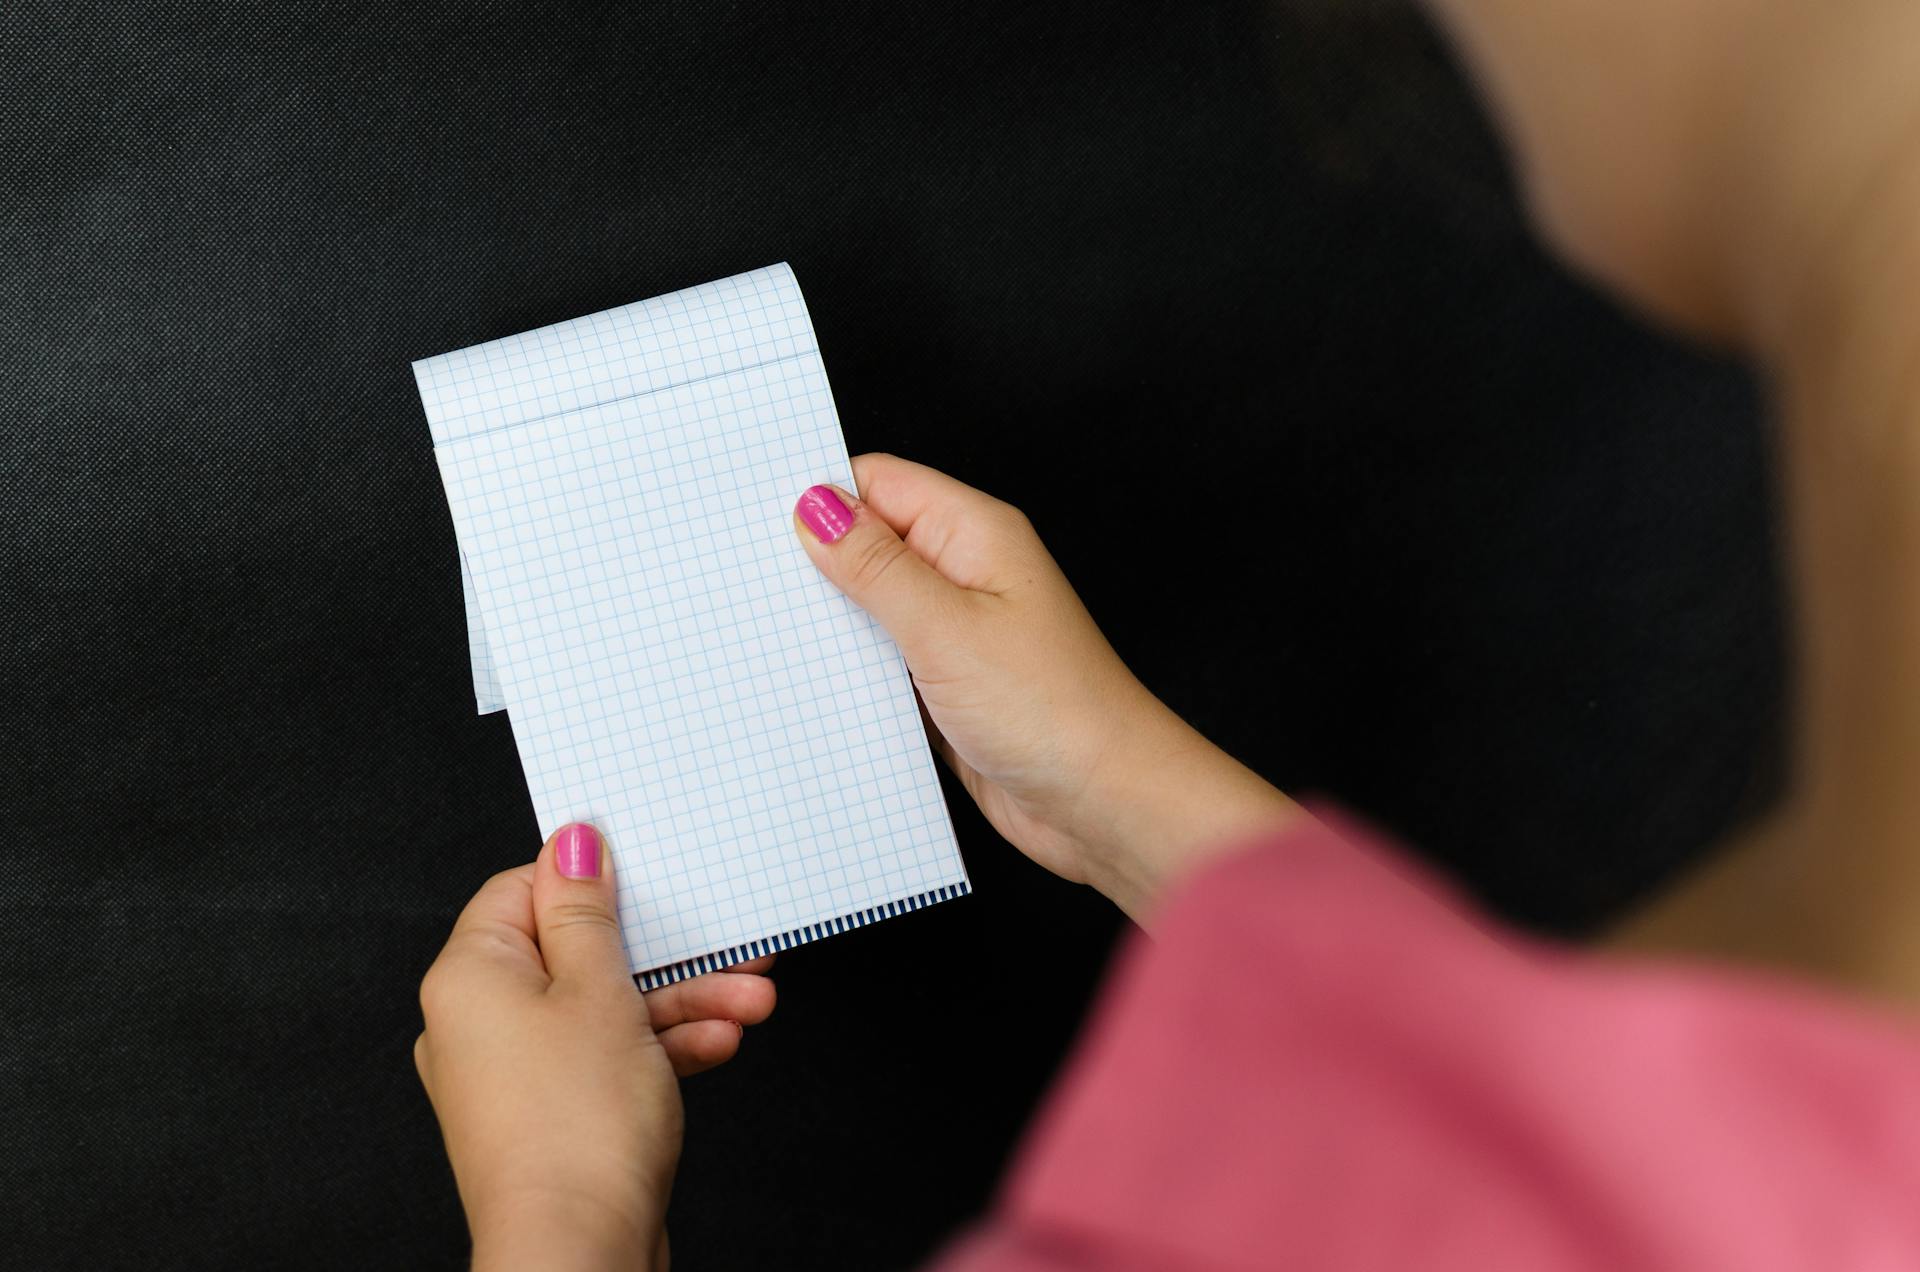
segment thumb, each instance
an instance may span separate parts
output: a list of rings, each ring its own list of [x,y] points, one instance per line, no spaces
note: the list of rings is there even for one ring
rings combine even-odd
[[[544,846],[535,864],[533,903],[538,945],[549,975],[556,984],[630,983],[630,967],[622,938],[613,884],[610,854],[596,828],[581,822],[562,827]]]
[[[940,575],[863,502],[836,486],[818,485],[803,492],[795,506],[795,520],[808,555],[825,576],[878,621],[910,656],[919,642],[917,637],[938,614],[951,608],[961,589]]]

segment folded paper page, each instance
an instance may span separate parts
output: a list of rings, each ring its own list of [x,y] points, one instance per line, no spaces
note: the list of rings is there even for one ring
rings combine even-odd
[[[415,363],[468,581],[469,636],[479,708],[505,703],[543,834],[576,819],[599,826],[615,854],[625,935],[634,969],[648,988],[969,891],[905,664],[886,634],[817,573],[794,537],[790,513],[797,494],[820,481],[852,486],[852,472],[810,321],[794,277],[784,264]]]
[[[460,555],[460,567],[467,624],[470,658],[477,712],[483,716],[505,709],[497,674],[494,668],[483,624],[480,619],[477,594],[470,570],[463,551]]]

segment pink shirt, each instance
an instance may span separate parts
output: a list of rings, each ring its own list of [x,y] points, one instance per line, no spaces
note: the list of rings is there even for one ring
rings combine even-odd
[[[1405,1269],[1504,1272],[1920,1268],[1920,1032],[1912,1023],[1793,986],[1723,971],[1602,960],[1490,930],[1417,869],[1342,818],[1265,841],[1203,874],[1166,908],[1155,942],[1137,936],[1125,950],[1088,1034],[1018,1160],[993,1218],[947,1254],[946,1272],[1082,1269]]]

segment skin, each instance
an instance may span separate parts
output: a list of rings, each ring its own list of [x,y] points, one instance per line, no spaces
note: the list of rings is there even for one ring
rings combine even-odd
[[[1796,725],[1790,786],[1779,808],[1616,933],[1615,947],[1638,954],[1702,956],[1792,972],[1905,1005],[1920,997],[1920,599],[1920,263],[1920,7],[1901,0],[1625,0],[1581,4],[1510,0],[1440,0],[1434,5],[1505,122],[1540,229],[1563,256],[1608,289],[1674,325],[1745,352],[1773,392],[1796,620]]]
[[[867,454],[853,461],[863,498],[841,491],[854,517],[845,537],[825,545],[796,521],[795,532],[823,573],[875,616],[899,642],[922,698],[937,749],[1008,842],[1056,874],[1097,887],[1139,921],[1150,922],[1156,900],[1182,876],[1248,836],[1305,816],[1293,802],[1199,735],[1150,694],[1120,661],[1020,512],[933,470],[888,456]],[[743,1024],[763,1020],[773,1007],[771,986],[753,964],[643,996],[634,993],[616,916],[610,851],[603,845],[599,880],[566,880],[556,872],[551,840],[535,863],[494,877],[471,902],[421,988],[425,1029],[415,1049],[421,1075],[439,1118],[475,1242],[475,1268],[660,1266],[664,1260],[664,1212],[681,1139],[681,1106],[674,1078],[731,1057]]]
[[[438,1117],[472,1233],[475,1269],[666,1266],[664,1212],[680,1147],[681,1103],[676,1078],[728,1060],[739,1046],[742,1024],[765,1020],[775,1002],[764,959],[644,995],[636,994],[619,931],[611,854],[603,842],[598,879],[568,879],[559,874],[550,840],[533,863],[493,876],[469,903],[420,988],[425,1029],[414,1046],[417,1069]]]
[[[1635,955],[1711,957],[1805,975],[1894,1005],[1920,998],[1920,399],[1920,53],[1920,7],[1909,0],[1432,0],[1505,131],[1540,233],[1572,267],[1661,322],[1746,352],[1774,391],[1796,614],[1798,722],[1790,788],[1778,810],[1615,934],[1614,948]],[[1043,867],[1095,887],[1146,924],[1167,889],[1238,839],[1306,814],[1173,716],[1121,664],[1019,512],[933,471],[882,455],[857,459],[853,529],[831,546],[795,527],[814,564],[887,627],[907,655],[941,751],[999,832]],[[663,1217],[681,1130],[675,1074],[731,1055],[728,1019],[760,1019],[773,1003],[752,975],[669,1002],[633,994],[611,916],[610,861],[596,884],[559,879],[547,848],[533,867],[495,878],[475,899],[421,990],[427,1028],[417,1051],[474,1231],[476,1267],[659,1267],[665,1258]]]
[[[1002,836],[1039,864],[1066,879],[1091,884],[1143,924],[1169,883],[1237,840],[1305,815],[1293,802],[1209,742],[1157,700],[1122,663],[1020,511],[932,469],[886,455],[864,455],[853,462],[863,497],[840,491],[854,518],[846,537],[826,545],[796,522],[796,532],[817,567],[882,624],[900,645],[921,698],[937,750]]]

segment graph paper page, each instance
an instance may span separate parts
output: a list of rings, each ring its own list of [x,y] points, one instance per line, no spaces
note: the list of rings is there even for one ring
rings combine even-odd
[[[606,835],[616,859],[623,925],[633,966],[649,987],[961,894],[968,888],[905,666],[890,639],[816,572],[793,537],[791,504],[809,484],[853,481],[832,398],[797,285],[784,265],[415,364],[473,595],[469,605],[476,674],[483,646],[507,709],[543,834],[569,821],[593,821]]]
[[[477,712],[483,715],[503,710],[506,706],[486,635],[476,588],[463,551],[460,558],[463,599],[466,615],[470,658]]]

